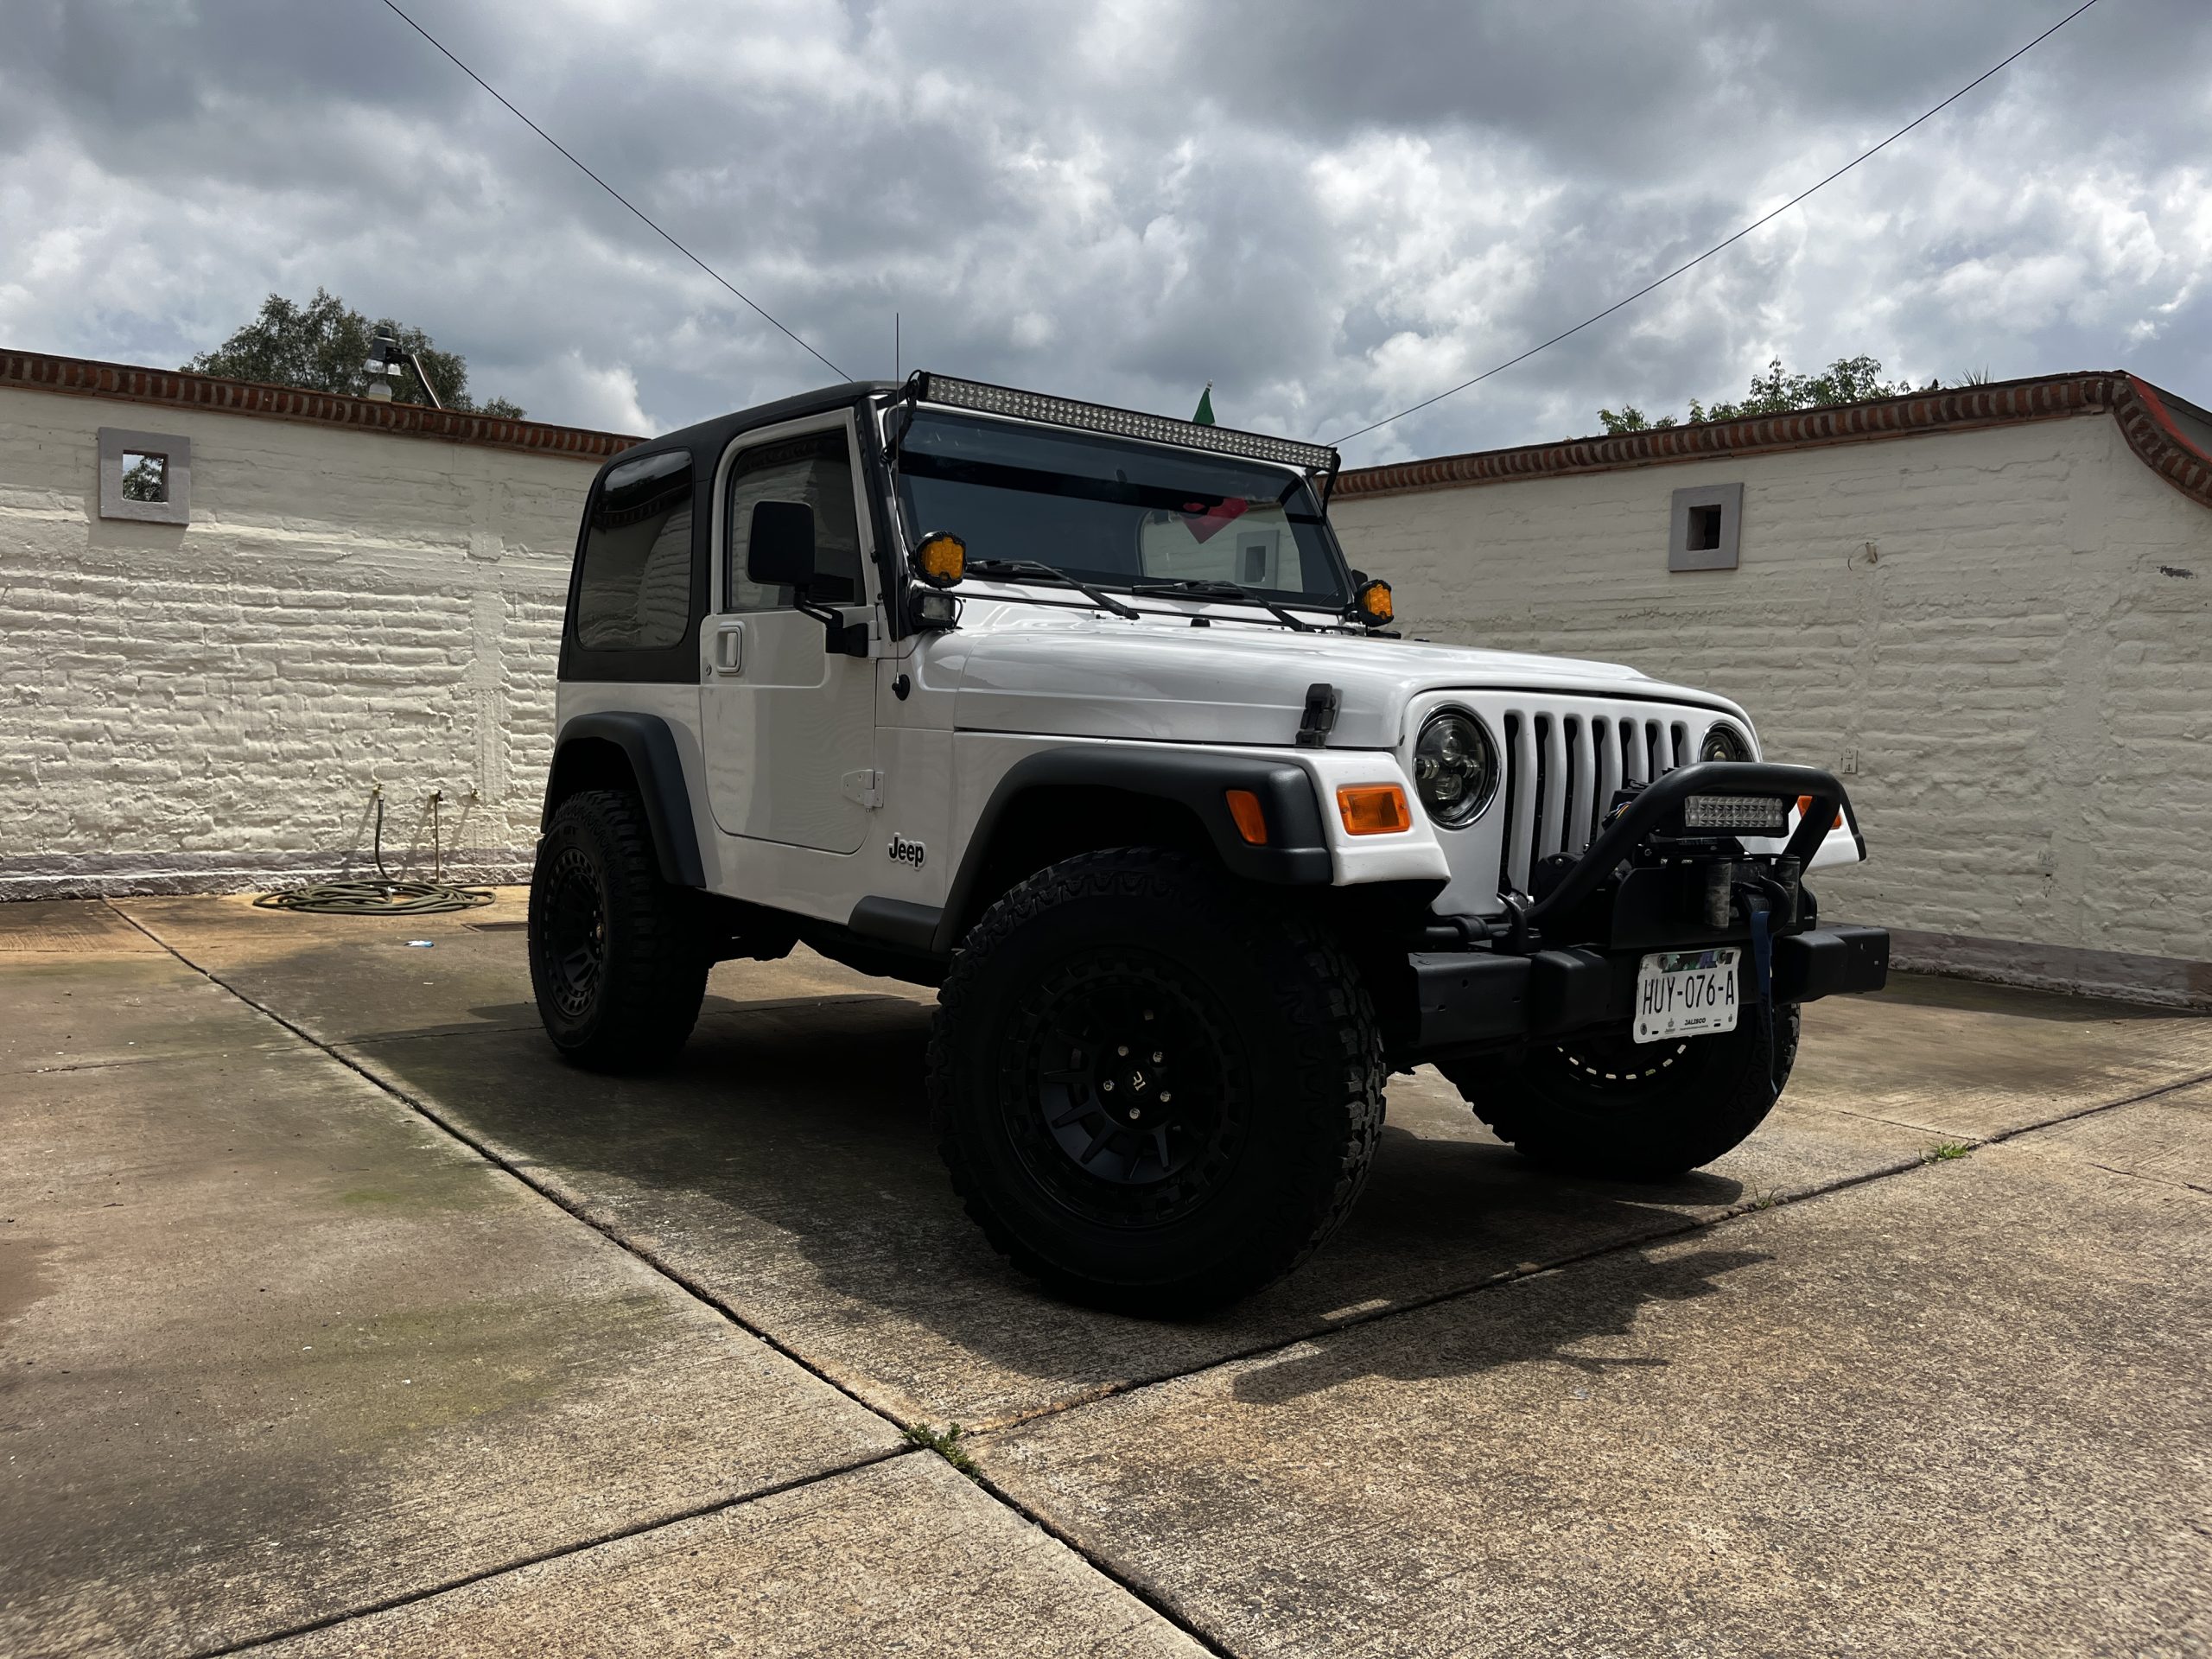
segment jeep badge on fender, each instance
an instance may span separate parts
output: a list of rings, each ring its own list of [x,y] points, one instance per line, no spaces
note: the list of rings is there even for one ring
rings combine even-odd
[[[1339,459],[1332,448],[923,373],[785,399],[640,443],[601,468],[586,501],[560,652],[556,736],[530,904],[530,959],[543,1025],[575,1065],[625,1071],[668,1060],[688,1039],[715,960],[778,958],[800,944],[863,972],[941,988],[925,1077],[939,1145],[966,1208],[995,1247],[1057,1294],[1145,1315],[1183,1314],[1238,1299],[1293,1269],[1344,1221],[1380,1137],[1386,1077],[1433,1062],[1505,1141],[1571,1174],[1666,1179],[1727,1154],[1769,1115],[1796,1058],[1801,1003],[1885,983],[1888,935],[1823,918],[1811,878],[1866,856],[1856,812],[1829,772],[1766,760],[1745,709],[1720,696],[1612,666],[1401,639],[1389,583],[1351,569],[1325,512]],[[906,826],[866,859],[887,799]]]

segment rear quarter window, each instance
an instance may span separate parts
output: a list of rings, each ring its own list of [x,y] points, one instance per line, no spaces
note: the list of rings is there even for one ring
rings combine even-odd
[[[581,558],[576,589],[575,639],[580,648],[596,651],[665,650],[681,644],[690,626],[693,561],[693,463],[690,453],[679,451],[651,455],[616,467],[607,474],[591,512]]]

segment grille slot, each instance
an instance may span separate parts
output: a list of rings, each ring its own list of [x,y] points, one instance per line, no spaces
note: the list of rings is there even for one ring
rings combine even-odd
[[[1692,724],[1637,710],[1601,714],[1521,705],[1503,712],[1504,778],[1497,880],[1500,891],[1528,892],[1533,867],[1543,859],[1557,853],[1579,854],[1594,839],[1615,793],[1627,783],[1649,783],[1695,758]]]

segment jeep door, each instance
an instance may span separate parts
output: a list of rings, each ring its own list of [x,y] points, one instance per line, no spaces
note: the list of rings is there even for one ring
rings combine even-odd
[[[873,788],[874,666],[871,661],[827,650],[824,622],[797,609],[793,588],[758,584],[747,573],[754,509],[763,502],[798,504],[812,511],[817,576],[807,598],[854,624],[872,616],[871,558],[850,416],[841,413],[747,434],[728,452],[721,467],[712,610],[702,628],[702,722],[709,788],[715,820],[726,833],[842,854],[856,852],[864,838]]]

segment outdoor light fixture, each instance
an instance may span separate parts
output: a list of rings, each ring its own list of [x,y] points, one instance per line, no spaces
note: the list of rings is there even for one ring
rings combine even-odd
[[[380,331],[372,340],[365,367],[372,378],[365,389],[364,395],[370,401],[390,402],[393,396],[393,390],[386,376],[392,372],[398,350],[397,341],[389,333]]]
[[[432,407],[441,410],[444,407],[415,352],[404,346],[390,330],[379,330],[373,337],[365,366],[372,378],[363,394],[370,401],[388,402],[393,398],[393,389],[387,376],[396,374],[410,365]]]

